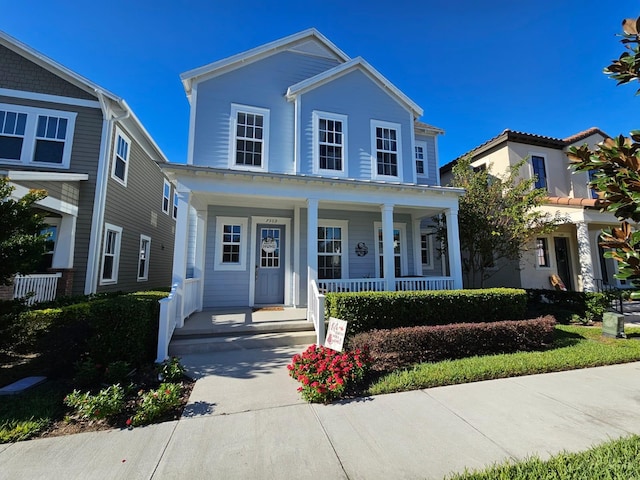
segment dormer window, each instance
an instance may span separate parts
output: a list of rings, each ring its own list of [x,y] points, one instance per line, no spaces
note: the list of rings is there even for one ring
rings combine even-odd
[[[267,169],[269,118],[269,110],[265,109],[232,104],[231,118],[232,124],[231,128],[232,136],[230,140],[231,145],[230,168],[262,171]]]
[[[400,126],[399,124],[372,120],[371,125],[373,164],[373,178],[385,180],[388,179],[397,181],[402,175]]]
[[[330,113],[313,111],[314,173],[319,174],[346,175],[347,116]]]

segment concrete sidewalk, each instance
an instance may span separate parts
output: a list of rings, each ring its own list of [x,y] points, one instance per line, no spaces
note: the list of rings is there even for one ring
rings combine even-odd
[[[482,467],[510,458],[518,460],[535,453],[545,458],[564,449],[578,452],[603,441],[640,432],[640,363],[506,379],[380,396],[326,406],[305,404],[296,396],[296,383],[287,376],[286,364],[298,348],[238,352],[235,365],[226,354],[194,355],[183,359],[198,378],[186,416],[182,420],[126,431],[110,431],[0,445],[0,478],[14,479],[143,479],[204,478],[239,479],[300,479],[321,477],[331,479],[440,479],[450,473]]]

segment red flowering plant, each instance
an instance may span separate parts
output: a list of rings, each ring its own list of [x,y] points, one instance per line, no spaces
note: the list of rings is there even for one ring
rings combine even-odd
[[[371,362],[368,352],[360,349],[342,353],[322,346],[318,346],[314,344],[302,353],[294,355],[291,364],[287,365],[290,376],[303,384],[297,389],[305,400],[314,403],[328,403],[343,396],[347,388],[363,380],[365,374],[369,367]]]

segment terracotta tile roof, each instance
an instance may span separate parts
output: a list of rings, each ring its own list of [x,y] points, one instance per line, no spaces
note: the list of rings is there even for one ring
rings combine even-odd
[[[544,203],[548,204],[557,205],[578,206],[590,208],[604,208],[608,202],[600,199],[586,198],[558,197],[547,197]]]
[[[513,141],[530,145],[550,147],[551,148],[562,149],[569,145],[573,144],[594,134],[598,133],[608,139],[608,135],[595,126],[588,129],[571,136],[563,139],[552,137],[505,129],[499,134],[453,160],[440,168],[441,173],[450,171],[455,164],[461,159],[470,156],[474,156],[484,152],[507,141]]]

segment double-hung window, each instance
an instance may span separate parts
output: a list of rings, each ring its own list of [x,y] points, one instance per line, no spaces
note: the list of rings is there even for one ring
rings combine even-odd
[[[145,235],[141,235],[140,238],[139,256],[138,263],[138,281],[144,281],[148,280],[149,262],[150,247],[151,243],[151,238]]]
[[[547,189],[547,178],[545,164],[545,157],[538,155],[532,155],[531,159],[533,174],[535,177],[535,189]]]
[[[408,261],[406,253],[406,246],[405,242],[406,236],[406,224],[394,223],[393,234],[393,248],[394,256],[395,276],[399,277],[405,274],[408,269]],[[380,278],[384,277],[384,255],[383,232],[381,222],[374,222],[374,225],[376,237],[375,248],[378,261],[376,265],[376,275]]]
[[[32,165],[36,164],[56,168],[69,168],[76,113],[6,104],[0,104],[0,162],[19,163]]]
[[[348,278],[348,247],[347,230],[348,224],[346,221],[334,220],[320,220],[318,228],[318,279],[335,279]]]
[[[126,187],[129,162],[131,140],[118,128],[116,128],[115,141],[115,147],[113,152],[112,165],[112,177],[117,181]]]
[[[427,146],[426,142],[422,141],[415,141],[415,160],[416,174],[419,176],[428,176],[427,165],[427,161],[426,152]]]
[[[267,169],[268,157],[269,115],[269,110],[261,108],[232,104],[231,113],[230,164],[231,168],[262,171]]]
[[[421,261],[423,269],[432,270],[434,267],[433,236],[435,236],[431,233],[421,233]]]
[[[312,115],[313,127],[313,145],[314,151],[313,155],[314,163],[313,169],[314,173],[321,173],[335,175],[346,175],[347,127],[347,116],[338,114],[324,112],[314,111]]]
[[[101,285],[108,284],[115,284],[118,280],[118,274],[122,228],[117,226],[106,223],[104,231],[103,251],[102,260]]]
[[[216,219],[216,236],[215,247],[217,251],[215,255],[215,270],[246,270],[247,241],[248,219],[240,217],[224,217],[218,216]]]
[[[171,185],[165,178],[163,188],[162,211],[168,215],[169,214],[171,194]]]
[[[373,162],[373,178],[377,178],[386,179],[391,178],[396,180],[402,176],[401,138],[400,133],[400,125],[394,123],[371,120],[371,127]]]
[[[172,217],[175,219],[177,219],[179,197],[177,192],[174,192],[173,198]]]

